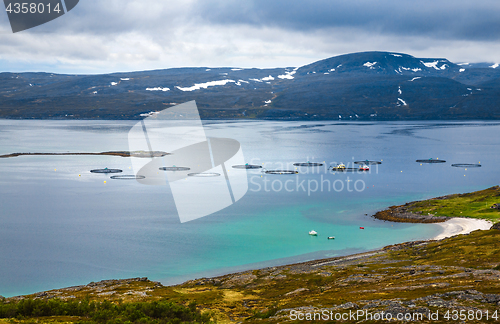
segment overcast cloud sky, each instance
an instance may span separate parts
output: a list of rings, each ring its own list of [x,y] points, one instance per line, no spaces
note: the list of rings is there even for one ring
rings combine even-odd
[[[74,9],[60,18],[33,29],[12,34],[6,12],[0,13],[0,72],[41,71],[63,73],[101,73],[182,67],[296,67],[329,57],[347,53],[376,50],[406,53],[418,57],[443,57],[455,62],[500,62],[500,1],[496,0],[319,0],[315,1],[267,0],[82,0]]]

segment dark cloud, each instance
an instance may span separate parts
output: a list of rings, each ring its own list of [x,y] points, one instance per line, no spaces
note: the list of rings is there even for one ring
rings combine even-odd
[[[29,71],[47,70],[71,73],[126,71],[185,66],[223,66],[256,67],[299,66],[321,59],[341,54],[374,50],[406,53],[419,57],[445,57],[455,62],[500,62],[500,0],[469,1],[461,0],[295,0],[184,0],[180,1],[156,0],[82,0],[71,12],[44,25],[15,34],[11,33],[6,14],[0,14],[0,71],[24,70]]]
[[[333,28],[350,28],[383,34],[413,36],[421,36],[445,39],[486,40],[494,41],[500,39],[500,1],[496,0],[476,1],[446,0],[420,0],[416,1],[398,0],[353,0],[349,1],[341,0],[296,1],[282,0],[248,0],[244,1],[230,0],[213,0],[211,1],[200,1],[197,10],[197,15],[211,23],[218,24],[248,24],[258,26],[278,26],[282,28],[304,31]]]

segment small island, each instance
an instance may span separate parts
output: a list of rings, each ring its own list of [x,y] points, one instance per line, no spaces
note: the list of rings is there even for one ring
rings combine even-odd
[[[86,153],[78,152],[80,153],[72,153],[68,152],[62,153],[15,153],[0,155],[0,158],[9,158],[23,156],[57,156],[80,155],[100,155],[109,156],[132,157],[146,158],[157,157],[162,157],[171,154],[166,152],[160,151],[110,151],[108,152]]]

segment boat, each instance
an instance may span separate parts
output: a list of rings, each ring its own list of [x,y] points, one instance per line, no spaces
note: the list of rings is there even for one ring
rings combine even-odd
[[[335,237],[333,236],[329,236],[328,239],[331,240],[331,239],[335,239]]]
[[[365,228],[364,227],[360,227],[360,229],[364,230]]]
[[[346,168],[345,164],[341,163],[339,164],[336,165],[338,166],[332,167],[333,172],[334,171],[342,171],[346,170]]]
[[[359,170],[362,171],[369,171],[370,169],[368,165],[363,165],[361,166],[360,166]]]
[[[318,234],[316,231],[312,230],[310,232],[309,230],[309,235],[313,236],[317,236]]]

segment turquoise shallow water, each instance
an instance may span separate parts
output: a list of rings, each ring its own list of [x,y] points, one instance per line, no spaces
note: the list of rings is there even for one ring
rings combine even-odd
[[[9,296],[86,283],[103,279],[144,276],[167,283],[175,283],[189,279],[241,270],[365,251],[400,242],[434,237],[441,230],[435,225],[401,224],[378,221],[369,216],[376,211],[391,205],[452,193],[476,190],[498,184],[500,172],[497,167],[500,124],[494,123],[472,122],[466,123],[378,123],[304,122],[211,122],[205,123],[208,135],[238,139],[248,162],[262,164],[268,168],[293,168],[292,162],[317,161],[350,163],[355,160],[383,160],[383,164],[367,173],[330,173],[323,170],[301,170],[300,175],[280,176],[249,172],[249,190],[244,198],[224,210],[188,223],[180,224],[169,186],[146,186],[133,181],[111,181],[107,175],[90,174],[89,169],[107,167],[131,171],[130,158],[98,156],[31,156],[0,160],[0,295]],[[95,152],[128,149],[127,133],[135,121],[20,121],[0,120],[0,154],[16,152]],[[414,160],[429,157],[447,159],[443,165],[421,165]],[[465,170],[451,167],[450,163],[476,163],[480,161],[483,168]],[[306,234],[313,229],[320,233],[317,238]],[[333,190],[331,184],[336,181],[337,189],[343,184],[343,190]],[[289,191],[283,189],[285,181],[289,181]],[[326,240],[333,235],[336,240]]]

